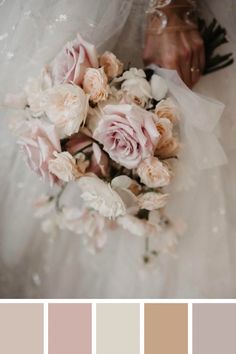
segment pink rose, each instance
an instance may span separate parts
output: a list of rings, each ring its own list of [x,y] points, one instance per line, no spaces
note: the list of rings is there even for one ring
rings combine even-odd
[[[97,68],[99,67],[98,61],[97,54],[95,46],[90,43],[85,41],[78,33],[76,38],[73,42],[68,42],[62,50],[53,61],[51,65],[52,69],[52,75],[54,80],[54,84],[69,83],[73,83],[78,85],[82,84],[85,71],[88,67]]]
[[[104,146],[104,149],[114,161],[129,169],[138,167],[141,160],[153,155],[156,146],[159,138],[159,134],[153,120],[153,114],[137,106],[125,104],[123,105],[106,105],[103,110],[104,114],[97,127],[94,132],[94,138]]]
[[[57,180],[56,176],[55,176],[49,172],[48,164],[51,159],[54,159],[54,152],[60,152],[61,150],[60,142],[54,126],[51,124],[38,120],[34,120],[29,126],[29,128],[24,135],[21,136],[18,142],[26,156],[26,160],[31,169],[36,173],[44,180],[49,179],[51,183],[56,182]]]

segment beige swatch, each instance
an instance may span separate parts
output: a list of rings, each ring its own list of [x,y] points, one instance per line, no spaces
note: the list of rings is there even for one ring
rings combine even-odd
[[[7,354],[43,354],[43,305],[39,304],[0,304],[0,353]]]
[[[187,304],[145,304],[145,354],[188,354],[188,311]]]
[[[236,354],[236,304],[193,304],[193,354]]]
[[[97,320],[97,354],[139,354],[140,331],[139,312],[139,304],[98,304],[96,308],[97,308],[97,312],[96,316]]]

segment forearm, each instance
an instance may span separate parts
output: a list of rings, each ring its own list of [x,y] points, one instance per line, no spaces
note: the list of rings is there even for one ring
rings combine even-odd
[[[177,70],[180,76],[190,88],[199,80],[201,73],[204,69],[205,63],[204,47],[202,38],[198,30],[197,21],[197,2],[188,0],[152,0],[147,12],[146,44],[144,52],[144,61],[146,64],[153,63],[165,68]]]

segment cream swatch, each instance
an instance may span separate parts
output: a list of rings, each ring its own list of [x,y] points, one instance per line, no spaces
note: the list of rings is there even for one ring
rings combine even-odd
[[[139,308],[139,304],[97,304],[97,312],[96,316],[97,320],[97,354],[139,354],[140,331]]]

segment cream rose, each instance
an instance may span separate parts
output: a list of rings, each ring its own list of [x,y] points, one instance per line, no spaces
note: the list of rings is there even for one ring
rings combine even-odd
[[[140,209],[145,209],[150,211],[160,209],[164,207],[167,203],[168,198],[168,194],[165,194],[153,192],[148,192],[138,196],[138,204],[139,202]]]
[[[155,151],[155,155],[163,159],[174,155],[178,150],[179,146],[178,140],[174,137],[173,136],[173,123],[167,118],[157,118],[155,121],[157,129],[160,135],[160,139],[159,140]]]
[[[68,152],[64,152],[58,153],[56,152],[54,153],[55,159],[51,159],[49,162],[49,171],[59,178],[61,180],[65,182],[68,182],[76,180],[80,175],[76,165],[76,161],[74,157],[69,153]]]
[[[84,91],[88,94],[91,101],[95,103],[106,100],[108,97],[109,91],[108,80],[103,68],[97,69],[90,68],[86,70],[83,83],[83,87]]]
[[[112,79],[122,74],[124,65],[118,59],[114,54],[108,51],[106,51],[100,58],[100,65],[103,67],[106,74],[109,79]]]
[[[155,152],[155,155],[163,159],[176,155],[176,153],[178,153],[180,146],[178,140],[174,137],[172,137],[159,147],[158,145]]]
[[[172,99],[168,97],[168,98],[161,101],[157,104],[155,110],[155,114],[160,118],[166,118],[168,119],[174,124],[179,121],[180,117],[180,114],[179,109]]]
[[[87,115],[89,106],[88,101],[88,97],[80,87],[75,85],[67,84],[56,86],[51,89],[46,91],[44,97],[44,110],[50,121],[57,127],[60,137],[63,138],[71,135],[78,132],[81,126],[85,122]]]
[[[158,119],[157,117],[157,120],[155,120],[156,127],[160,135],[160,138],[158,142],[158,147],[162,147],[165,143],[171,139],[173,135],[173,124],[166,118],[162,118]]]
[[[151,188],[157,188],[167,186],[170,182],[170,178],[171,178],[169,170],[167,166],[165,165],[155,157],[150,157],[142,161],[138,167],[137,172],[139,176],[141,179],[142,183]]]

